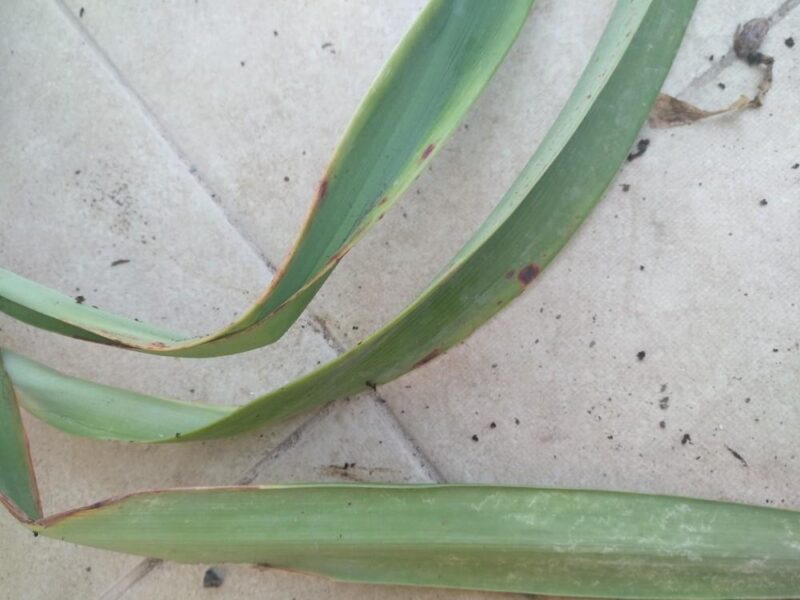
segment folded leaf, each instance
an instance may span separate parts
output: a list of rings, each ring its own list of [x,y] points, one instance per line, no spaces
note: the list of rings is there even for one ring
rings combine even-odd
[[[501,5],[481,0],[431,0],[387,63],[360,106],[319,185],[311,210],[296,242],[267,291],[243,316],[221,331],[202,337],[187,337],[97,309],[6,270],[0,268],[0,310],[32,325],[76,338],[158,354],[193,357],[217,356],[247,351],[278,340],[304,309],[341,259],[377,220],[388,210],[439,149],[480,94],[509,49],[526,18],[533,0],[505,0]]]
[[[177,403],[66,377],[22,357],[4,351],[2,357],[22,405],[43,420],[60,429],[97,438],[142,441],[178,441],[214,438],[235,434],[391,380],[413,368],[426,364],[478,328],[530,285],[571,236],[603,194],[629,150],[668,71],[694,7],[695,0],[676,0],[669,2],[639,0],[619,2],[591,60],[560,116],[524,170],[487,220],[422,295],[392,321],[356,347],[313,372],[238,409],[217,414],[202,405],[187,416],[187,427],[182,426]],[[178,421],[160,419],[164,413],[175,414]]]

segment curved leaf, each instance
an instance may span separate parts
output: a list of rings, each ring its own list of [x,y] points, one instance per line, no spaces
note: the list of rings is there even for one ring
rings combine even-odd
[[[166,429],[160,418],[161,411],[175,409],[171,402],[68,378],[19,356],[3,353],[6,367],[23,406],[55,427],[97,438],[142,441],[176,441],[214,438],[235,434],[391,380],[413,368],[425,364],[461,340],[519,295],[557,254],[602,195],[624,159],[665,78],[696,0],[623,2],[619,2],[589,64],[554,126],[495,211],[425,292],[391,322],[351,350],[308,375],[221,416],[204,411],[196,427],[180,429],[171,421]],[[98,399],[114,409],[98,411]],[[138,421],[135,432],[127,424]]]
[[[480,0],[431,0],[390,58],[360,106],[319,185],[311,210],[294,246],[268,288],[245,314],[221,331],[203,337],[187,337],[74,302],[72,298],[0,268],[0,310],[37,327],[82,339],[157,354],[192,357],[218,356],[246,351],[269,344],[280,338],[308,304],[341,259],[377,220],[388,210],[429,161],[480,94],[509,49],[526,18],[533,0],[505,0],[501,5]]]

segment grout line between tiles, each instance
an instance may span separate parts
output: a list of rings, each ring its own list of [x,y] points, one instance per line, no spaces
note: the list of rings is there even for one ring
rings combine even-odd
[[[228,224],[274,275],[277,265],[261,252],[258,248],[230,218],[220,205],[210,184],[197,170],[188,156],[171,136],[164,124],[118,68],[106,52],[80,22],[63,0],[53,0],[65,19],[69,22],[108,71],[117,85],[121,88],[140,112],[146,122],[192,176],[197,185],[203,190]],[[425,454],[383,399],[376,393],[372,392],[367,395],[378,409],[383,418],[394,432],[407,445],[407,450],[431,480],[443,483],[444,478],[439,470]],[[331,403],[320,409],[269,452],[264,455],[245,472],[240,483],[250,483],[255,479],[261,466],[269,462],[296,444],[307,427],[321,419],[330,412]],[[145,559],[101,594],[100,600],[113,600],[121,597],[134,585],[149,574],[162,561],[151,559]],[[330,348],[341,354],[345,349],[326,325],[317,316],[309,315],[307,320]]]
[[[246,235],[232,220],[217,200],[217,195],[209,183],[200,173],[189,157],[172,137],[164,124],[146,101],[136,90],[112,60],[108,54],[83,25],[75,14],[69,9],[64,0],[53,0],[66,20],[70,23],[91,50],[111,75],[113,80],[124,92],[143,116],[145,123],[153,129],[157,136],[171,151],[215,206],[226,223],[236,232],[255,255],[259,257],[273,274],[277,271],[277,265],[261,252],[257,244]]]
[[[218,209],[230,227],[264,263],[273,274],[278,270],[276,264],[263,254],[257,247],[228,216],[216,200],[216,195],[212,187],[193,165],[188,156],[171,136],[166,128],[144,99],[133,87],[103,49],[69,9],[64,0],[54,0],[59,9],[99,58],[101,62],[111,73],[115,81],[127,94],[157,134],[180,161],[212,202]],[[402,426],[394,413],[385,406],[385,401],[376,394],[372,393],[368,395],[381,408],[383,414],[394,421],[395,429],[409,444],[414,455],[421,460],[426,471],[437,480],[441,479],[439,471],[423,453],[410,435]],[[336,338],[332,331],[316,315],[308,314],[307,319],[314,331],[320,334],[328,345],[340,355],[346,349]]]

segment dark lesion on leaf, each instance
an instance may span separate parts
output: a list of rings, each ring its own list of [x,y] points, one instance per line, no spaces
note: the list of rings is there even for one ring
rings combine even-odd
[[[538,275],[540,272],[540,267],[534,263],[530,263],[521,269],[517,275],[517,277],[520,283],[525,286],[529,285]]]

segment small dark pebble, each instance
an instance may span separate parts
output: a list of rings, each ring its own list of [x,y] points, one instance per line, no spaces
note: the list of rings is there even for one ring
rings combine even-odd
[[[789,37],[784,40],[785,45],[789,48],[793,48],[795,44],[794,38],[793,37]]]
[[[210,568],[205,571],[203,578],[203,588],[216,588],[220,587],[223,583],[224,579],[222,575],[213,568]]]
[[[82,6],[79,10],[79,18],[81,18],[83,17],[85,12],[85,8],[83,7]]]
[[[118,260],[114,260],[111,264],[111,267],[115,267],[121,265],[126,264],[130,262],[130,259],[116,259]]]
[[[666,421],[663,420],[659,422],[659,426],[661,429],[665,429],[666,427]]]
[[[520,420],[517,418],[514,419],[515,425],[520,425]]]
[[[243,67],[246,65],[245,61],[240,61],[240,66]]]
[[[491,422],[490,424],[490,428],[493,429],[495,429],[497,426],[496,422]]]
[[[630,189],[630,184],[625,183],[621,185],[621,187],[623,192],[628,192]]]
[[[794,163],[791,168],[794,169],[800,169],[800,163]]]
[[[86,298],[82,295],[79,295],[74,298],[76,303],[78,304],[82,304],[85,302]]]
[[[664,410],[668,410],[670,398],[667,395],[659,400],[659,405],[660,409]]]
[[[279,36],[279,32],[277,30],[273,30],[273,33],[274,37],[278,37]]]
[[[726,89],[726,85],[724,83],[720,82],[717,85],[719,89],[724,90]]]
[[[636,356],[639,361],[643,361],[644,360],[646,356],[646,352],[643,350],[642,350],[638,352]]]
[[[644,265],[640,265],[639,268],[640,271],[644,271],[645,269]]]
[[[288,176],[284,176],[283,180],[285,181],[283,182],[289,182],[290,180],[290,179]]]
[[[762,206],[766,206],[768,203],[769,202],[765,199],[761,199],[759,202],[759,205]]]
[[[691,436],[687,433],[682,436],[681,441],[681,445],[685,445],[688,443],[692,443]]]
[[[473,434],[471,437],[472,441],[477,442],[479,441],[479,438],[477,434]]]
[[[628,155],[627,159],[629,162],[634,160],[642,156],[647,150],[651,141],[645,137],[644,139],[640,139],[637,143],[636,150]]]

